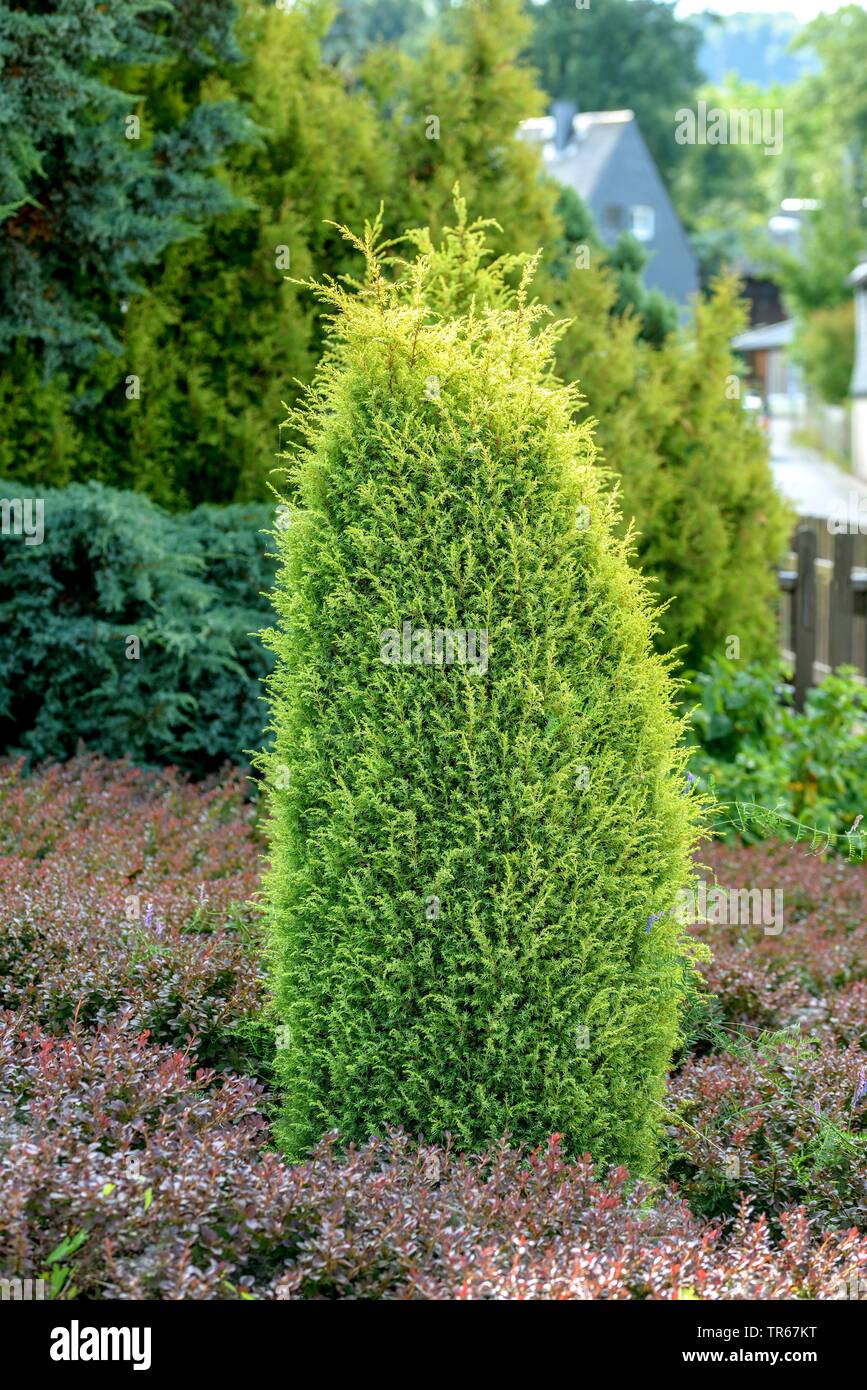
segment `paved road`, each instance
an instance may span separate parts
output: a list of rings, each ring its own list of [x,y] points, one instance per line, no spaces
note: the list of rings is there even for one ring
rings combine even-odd
[[[807,517],[846,519],[856,528],[860,525],[862,532],[867,533],[867,481],[848,473],[813,450],[792,442],[790,420],[776,417],[770,421],[769,436],[773,476],[778,489],[790,502],[799,515]]]

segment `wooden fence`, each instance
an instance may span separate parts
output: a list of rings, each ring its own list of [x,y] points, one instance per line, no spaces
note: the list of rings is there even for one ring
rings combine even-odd
[[[805,517],[799,522],[786,568],[780,571],[781,603],[781,648],[784,656],[795,668],[795,705],[802,709],[807,690],[840,664],[857,666],[862,678],[867,680],[867,536],[855,533],[831,534],[826,521]]]

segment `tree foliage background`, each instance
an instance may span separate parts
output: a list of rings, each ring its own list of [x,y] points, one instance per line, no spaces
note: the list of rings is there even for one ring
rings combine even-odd
[[[584,108],[630,105],[709,268],[746,254],[765,254],[802,323],[800,354],[823,392],[840,395],[848,366],[844,353],[851,299],[844,280],[863,238],[864,124],[859,62],[867,53],[867,16],[852,6],[802,31],[810,61],[783,94],[789,137],[779,163],[753,147],[680,147],[671,138],[672,111],[701,93],[700,30],[654,0],[601,0],[582,11],[569,1],[442,0],[298,0],[288,3],[175,0],[47,0],[0,15],[0,360],[0,473],[19,487],[59,487],[86,479],[143,493],[169,509],[268,499],[271,471],[295,441],[289,414],[326,348],[328,324],[304,281],[351,274],[351,260],[334,224],[361,225],[382,203],[385,234],[428,225],[434,237],[449,218],[457,180],[474,216],[491,216],[494,253],[523,256],[544,248],[537,284],[547,303],[573,322],[558,346],[559,372],[582,386],[585,416],[596,418],[603,465],[620,484],[625,526],[635,523],[638,557],[668,600],[658,644],[681,647],[689,670],[718,652],[721,635],[742,629],[751,654],[769,650],[773,640],[769,568],[788,523],[773,493],[761,447],[739,409],[713,390],[733,369],[726,338],[740,318],[733,287],[709,293],[694,324],[678,328],[673,306],[643,288],[641,247],[627,238],[607,252],[578,198],[545,178],[535,150],[515,137],[518,123],[565,95]],[[793,188],[823,195],[799,259],[773,258],[760,233],[777,199]],[[747,612],[725,573],[751,574],[759,601]],[[728,85],[718,97],[753,104],[757,91]],[[577,245],[589,247],[590,266],[576,267]],[[137,140],[127,138],[131,116],[140,122]]]

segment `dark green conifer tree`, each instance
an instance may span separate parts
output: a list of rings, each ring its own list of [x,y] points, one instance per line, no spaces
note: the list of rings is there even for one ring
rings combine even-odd
[[[87,368],[104,352],[118,352],[124,305],[141,287],[141,272],[170,246],[195,234],[204,221],[235,205],[235,198],[213,174],[214,165],[233,142],[250,134],[248,125],[235,101],[200,101],[199,89],[215,63],[241,59],[232,34],[237,11],[233,0],[216,0],[202,7],[185,0],[58,0],[51,6],[4,8],[0,20],[3,86],[0,101],[0,354],[24,343],[33,348],[48,377],[66,368]],[[142,85],[167,69],[172,70],[173,102],[160,111],[142,102]]]

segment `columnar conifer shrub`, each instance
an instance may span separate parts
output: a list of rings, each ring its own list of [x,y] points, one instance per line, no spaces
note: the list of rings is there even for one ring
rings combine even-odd
[[[736,281],[726,277],[712,283],[710,298],[697,304],[690,329],[668,337],[659,351],[638,340],[639,321],[611,312],[617,302],[617,287],[607,272],[596,267],[572,271],[568,279],[552,286],[555,306],[571,323],[557,349],[561,375],[580,380],[588,414],[598,419],[597,444],[620,485],[624,519],[636,527],[638,564],[653,580],[664,610],[657,639],[660,651],[679,649],[679,661],[690,676],[715,659],[727,656],[730,636],[740,639],[740,661],[773,662],[777,644],[776,599],[778,584],[774,567],[783,555],[794,519],[774,486],[765,439],[744,410],[737,387],[737,364],[729,344],[746,323]]]
[[[462,222],[438,250],[416,236],[422,254],[390,285],[376,226],[365,232],[366,283],[320,288],[335,314],[333,342],[295,423],[306,441],[293,471],[293,505],[278,535],[277,626],[265,636],[278,658],[270,689],[276,745],[264,762],[271,790],[272,865],[267,883],[285,1098],[281,1135],[290,1153],[301,1153],[329,1128],[358,1141],[390,1124],[471,1147],[505,1132],[534,1143],[559,1130],[570,1149],[646,1168],[653,1160],[663,1087],[690,969],[671,908],[687,875],[697,809],[686,785],[667,662],[652,652],[653,604],[616,531],[616,506],[595,463],[591,427],[572,423],[577,393],[552,376],[552,355],[559,330],[528,297],[531,261],[517,293],[453,317],[431,309],[469,254],[483,261],[483,232]]]

